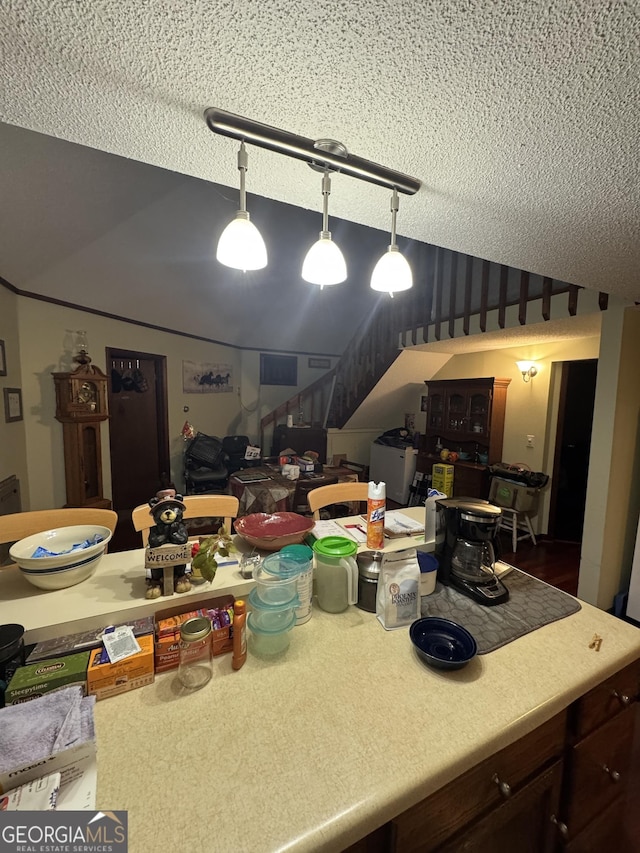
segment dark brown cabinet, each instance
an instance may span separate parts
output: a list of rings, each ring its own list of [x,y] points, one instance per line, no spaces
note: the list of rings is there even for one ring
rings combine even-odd
[[[427,388],[427,407],[426,428],[417,462],[417,471],[430,475],[433,463],[441,462],[440,451],[445,448],[460,455],[457,460],[444,460],[454,465],[454,495],[487,499],[489,486],[488,465],[502,460],[502,451],[507,390],[511,379],[488,378],[425,381]]]
[[[640,660],[635,661],[576,701],[568,708],[526,736],[477,765],[351,847],[348,853],[462,853],[511,853],[515,851],[577,853],[614,849],[619,838],[625,801],[627,775],[640,687]]]

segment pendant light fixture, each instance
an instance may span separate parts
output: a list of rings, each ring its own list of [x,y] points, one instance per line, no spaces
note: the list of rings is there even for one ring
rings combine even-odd
[[[331,183],[328,169],[325,168],[322,181],[323,207],[323,225],[317,242],[310,248],[305,257],[302,269],[302,277],[305,281],[322,286],[339,284],[346,279],[347,273],[345,259],[339,247],[332,241],[330,232],[328,228],[328,198],[330,194]]]
[[[370,285],[373,290],[389,293],[392,298],[394,293],[410,289],[413,285],[412,272],[408,262],[401,253],[396,243],[396,217],[399,207],[399,202],[397,190],[394,186],[391,202],[392,223],[391,230],[391,242],[386,253],[379,259],[373,271]]]
[[[216,255],[217,260],[226,266],[244,271],[263,269],[267,264],[267,250],[263,239],[259,231],[251,221],[249,213],[246,208],[246,199],[245,178],[248,165],[248,158],[244,141],[241,141],[240,149],[238,153],[238,169],[240,173],[240,208],[237,213],[235,219],[228,224],[219,238]]]

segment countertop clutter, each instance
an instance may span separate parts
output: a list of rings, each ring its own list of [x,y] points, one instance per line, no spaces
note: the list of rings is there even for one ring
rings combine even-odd
[[[352,606],[337,615],[314,608],[310,620],[293,628],[287,652],[267,660],[250,654],[240,671],[232,670],[230,653],[214,657],[212,681],[196,692],[186,691],[174,670],[157,675],[153,683],[97,703],[94,711],[98,760],[97,809],[128,811],[130,849],[136,853],[156,851],[160,837],[163,849],[225,851],[362,851],[460,850],[468,838],[485,838],[485,851],[493,838],[521,840],[532,832],[542,832],[539,850],[551,850],[564,832],[575,849],[597,849],[599,827],[619,808],[640,680],[640,630],[583,602],[580,610],[475,658],[463,669],[445,672],[429,668],[414,652],[407,627],[385,632],[374,614]],[[142,551],[106,554],[94,578],[66,590],[42,594],[8,571],[0,572],[0,622],[22,621],[28,642],[74,631],[106,615],[136,618],[167,605],[196,606],[197,599],[226,594],[247,596],[254,582],[242,579],[236,565],[219,568],[215,581],[183,596],[145,602]],[[415,538],[389,540],[389,550],[417,544]],[[584,837],[597,846],[579,846]],[[611,779],[621,771],[622,785]]]

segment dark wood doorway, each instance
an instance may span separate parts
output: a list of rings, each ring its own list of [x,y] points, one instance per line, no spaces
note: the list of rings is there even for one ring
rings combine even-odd
[[[589,460],[597,371],[597,359],[562,363],[558,421],[550,501],[549,534],[554,539],[566,542],[582,542]]]
[[[108,347],[106,353],[107,358],[110,448],[113,508],[118,512],[119,520],[113,550],[140,546],[140,536],[134,533],[130,517],[132,508],[147,501],[160,489],[170,483],[170,466],[166,369],[166,358],[162,356]]]

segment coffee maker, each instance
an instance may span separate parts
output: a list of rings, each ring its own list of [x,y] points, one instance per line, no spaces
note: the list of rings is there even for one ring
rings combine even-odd
[[[444,498],[436,501],[438,516],[438,535],[436,541],[436,554],[439,560],[438,578],[444,584],[455,588],[478,603],[490,606],[508,601],[509,591],[495,574],[496,552],[499,548],[498,532],[502,510],[484,500],[468,498]]]

